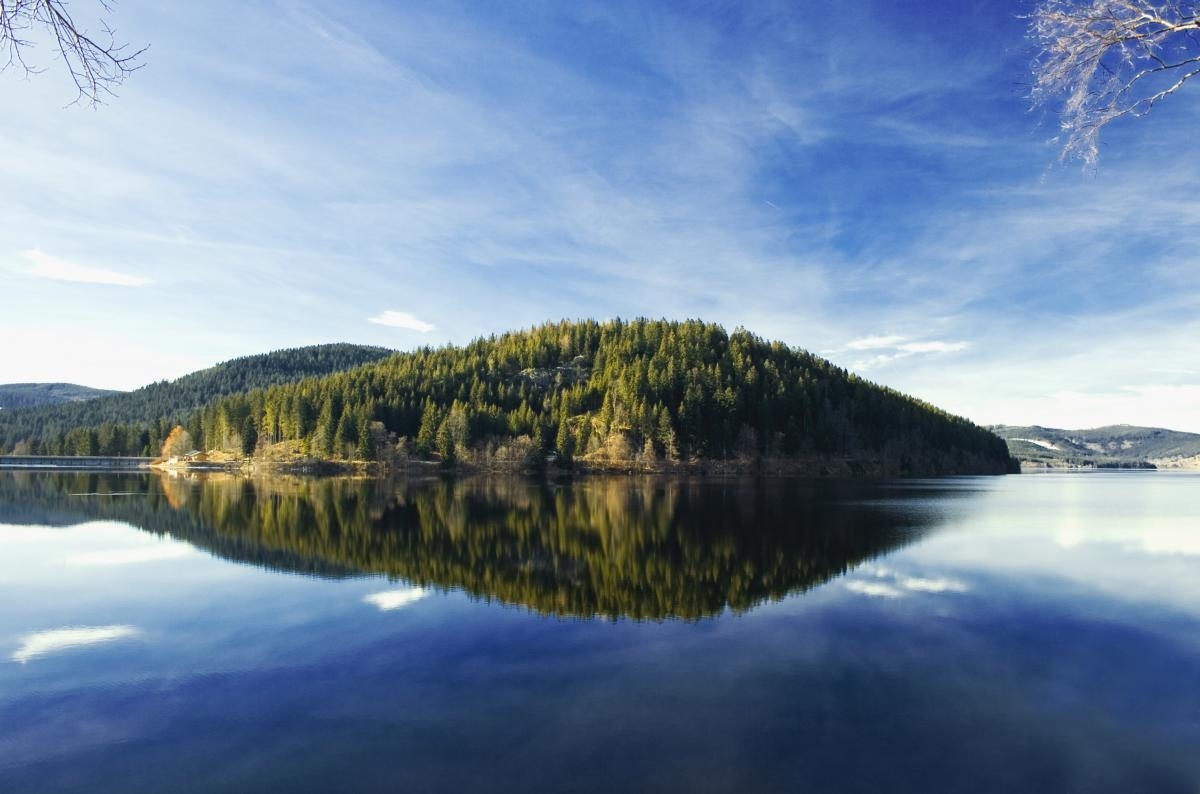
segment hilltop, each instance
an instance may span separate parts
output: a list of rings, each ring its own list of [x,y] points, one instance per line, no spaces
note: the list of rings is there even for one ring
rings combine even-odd
[[[70,383],[13,383],[0,385],[0,409],[13,410],[68,403],[76,403],[96,398],[121,393],[114,390],[99,389]]]
[[[1078,430],[1068,430],[1035,426],[1018,426],[998,425],[991,428],[996,434],[1005,439],[1013,456],[1025,463],[1057,467],[1064,466],[1191,468],[1200,467],[1200,434],[1183,432],[1160,428],[1120,425]]]
[[[420,460],[481,467],[538,467],[549,459],[558,466],[593,469],[644,469],[765,470],[838,474],[1004,473],[1013,465],[1003,441],[986,430],[921,401],[866,381],[815,355],[738,330],[731,333],[712,323],[641,320],[629,322],[565,321],[481,339],[460,347],[424,348],[333,375],[230,396],[209,405],[189,420],[188,429],[199,448],[270,459],[358,460],[399,467]]]
[[[190,445],[221,460],[236,459],[281,463],[350,462],[396,468],[420,462],[487,468],[538,468],[549,463],[568,469],[770,471],[810,474],[920,475],[950,473],[1005,473],[1014,465],[1002,440],[985,429],[921,401],[867,381],[803,350],[699,321],[642,321],[562,321],[453,346],[400,353],[343,346],[338,357],[320,356],[327,372],[316,372],[314,348],[291,351],[231,363],[178,381],[75,406],[52,415],[59,423],[33,427],[0,421],[0,448],[24,441],[30,451],[58,454],[153,452],[174,421],[186,427]],[[169,388],[171,400],[153,400]],[[249,369],[256,378],[233,377]]]
[[[109,394],[85,401],[0,412],[0,453],[136,455],[156,454],[172,424],[185,421],[198,409],[226,395],[345,370],[389,356],[393,351],[384,348],[345,344],[328,344],[281,350],[233,359],[170,381],[157,382],[130,392]]]

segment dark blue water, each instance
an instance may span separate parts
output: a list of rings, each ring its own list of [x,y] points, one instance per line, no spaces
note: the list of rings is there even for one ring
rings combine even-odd
[[[734,483],[595,480],[555,487],[512,481],[396,483],[0,472],[0,791],[1021,791],[1200,792],[1200,476],[1156,473],[1101,473],[869,483],[801,482]]]

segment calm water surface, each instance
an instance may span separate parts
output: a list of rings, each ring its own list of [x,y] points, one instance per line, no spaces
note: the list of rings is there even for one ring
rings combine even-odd
[[[1098,473],[866,483],[810,482],[722,483],[596,480],[555,487],[512,481],[381,483],[366,481],[0,472],[0,791],[905,791],[1200,792],[1200,476],[1162,473]]]

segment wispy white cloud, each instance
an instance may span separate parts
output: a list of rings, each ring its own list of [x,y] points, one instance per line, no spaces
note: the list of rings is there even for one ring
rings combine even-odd
[[[368,318],[368,321],[375,324],[426,333],[436,330],[435,325],[420,319],[409,313],[392,310],[386,310],[378,315]]]
[[[949,129],[943,124],[936,125],[924,124],[894,116],[881,116],[873,121],[873,125],[890,136],[902,138],[905,142],[914,147],[943,149],[952,148],[979,149],[996,146],[996,142],[994,137],[979,133],[959,132]]]
[[[894,347],[904,341],[905,337],[896,335],[875,335],[852,340],[845,345],[843,349],[853,351],[870,350]]]
[[[206,363],[246,353],[360,334],[358,341],[392,344],[402,323],[362,322],[362,283],[381,295],[419,294],[419,309],[452,341],[563,316],[700,316],[812,349],[840,348],[849,366],[977,421],[1054,424],[1071,410],[1067,392],[1092,395],[1093,415],[1200,430],[1200,403],[1128,400],[1119,384],[1143,383],[1150,369],[1195,368],[1186,318],[1198,301],[1196,166],[1177,157],[1194,124],[1165,124],[1087,179],[1044,169],[1053,156],[1019,105],[992,92],[1028,65],[1011,63],[1024,29],[998,7],[966,24],[989,32],[978,48],[950,50],[938,37],[895,23],[893,5],[872,3],[815,12],[777,4],[738,8],[739,23],[669,7],[574,6],[513,21],[399,4],[378,7],[298,1],[275,7],[143,7],[122,30],[173,53],[139,75],[138,87],[83,124],[64,114],[52,80],[16,84],[0,126],[0,238],[61,253],[100,250],[104,263],[155,262],[154,283],[205,304],[203,325],[149,289],[106,290],[116,307],[77,297],[56,306],[9,296],[5,327],[38,330],[27,360],[0,356],[0,380],[59,379],[129,387],[185,371],[151,356],[145,328]],[[232,28],[263,41],[233,67],[201,44]],[[72,341],[104,324],[113,342],[71,354]],[[1148,307],[1158,318],[1131,322],[1116,307],[1129,301]],[[1119,328],[1131,351],[1118,358],[1100,328]],[[545,47],[566,32],[581,37],[579,48]],[[32,280],[18,279],[12,291],[42,292]],[[44,340],[61,332],[66,358]],[[1151,376],[1166,385],[1196,377]],[[109,372],[137,369],[117,384]],[[845,342],[881,328],[889,334]]]
[[[37,632],[22,637],[20,646],[10,657],[13,661],[23,664],[33,659],[49,654],[69,649],[105,643],[134,636],[138,633],[137,629],[127,624],[95,627],[70,627]]]
[[[964,341],[925,340],[909,341],[907,337],[891,334],[856,338],[846,343],[839,349],[828,351],[833,355],[843,352],[861,353],[878,351],[872,357],[854,360],[851,365],[852,369],[864,371],[887,364],[897,360],[920,355],[934,355],[958,352],[969,349],[971,343]]]
[[[364,597],[363,601],[373,605],[382,611],[392,611],[408,606],[424,598],[429,593],[426,589],[418,587],[411,587],[373,593]]]
[[[21,251],[21,256],[33,265],[24,271],[35,277],[62,281],[130,287],[139,287],[151,283],[146,279],[106,269],[78,265],[49,255],[37,248]]]
[[[335,53],[355,65],[377,70],[391,65],[387,57],[358,34],[319,11],[317,7],[289,4],[283,7],[287,17],[313,34]]]
[[[880,335],[860,338],[847,342],[843,349],[851,351],[880,350],[891,350],[906,354],[924,354],[954,352],[964,350],[970,346],[968,342],[962,341],[949,342],[936,340],[926,341],[906,341],[906,337],[895,335]]]
[[[918,342],[904,343],[897,346],[898,351],[907,354],[930,354],[956,352],[964,350],[970,347],[969,343],[964,341],[947,342],[943,341],[929,341],[925,342]]]

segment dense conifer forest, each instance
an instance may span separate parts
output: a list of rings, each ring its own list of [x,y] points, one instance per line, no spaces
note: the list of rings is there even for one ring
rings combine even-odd
[[[694,321],[558,322],[477,340],[463,347],[422,348],[321,377],[306,378],[262,388],[239,368],[221,373],[221,386],[200,389],[191,384],[205,373],[142,390],[139,416],[131,403],[121,415],[103,411],[115,402],[99,400],[76,409],[37,414],[42,423],[16,422],[0,426],[6,452],[24,441],[26,449],[47,454],[135,454],[153,452],[174,421],[182,422],[196,448],[241,456],[371,461],[402,465],[417,460],[486,465],[538,466],[549,457],[559,465],[648,466],[694,461],[854,460],[879,472],[922,473],[1008,470],[1011,462],[1004,442],[990,432],[918,400],[861,379],[823,359],[739,329],[730,334],[717,325]],[[177,386],[188,398],[158,404],[151,397]],[[339,363],[379,355],[375,350],[343,349]],[[260,378],[284,378],[279,369],[266,369]],[[205,394],[225,394],[198,407]]]
[[[12,410],[67,403],[74,403],[118,393],[112,390],[99,389],[68,383],[13,383],[0,385],[0,409]]]
[[[234,359],[174,380],[155,383],[131,392],[110,394],[86,401],[0,412],[0,452],[21,454],[150,456],[159,453],[163,440],[176,422],[186,422],[198,409],[225,395],[257,389],[307,377],[323,375],[374,361],[391,354],[388,349],[346,344],[326,344],[278,351]]]

